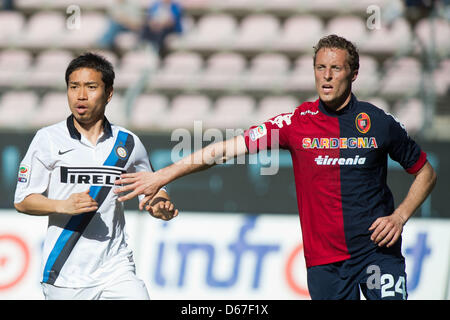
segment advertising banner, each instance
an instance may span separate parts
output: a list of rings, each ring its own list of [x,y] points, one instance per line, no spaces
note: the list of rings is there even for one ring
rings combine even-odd
[[[137,274],[145,281],[151,298],[157,300],[298,300],[309,299],[299,220],[297,216],[277,214],[229,214],[182,212],[178,217],[168,222],[155,219],[142,212],[131,211],[126,213],[127,228],[136,263]],[[0,299],[43,299],[40,284],[40,261],[48,218],[24,215],[11,210],[2,210],[1,214],[0,233]],[[420,299],[449,300],[450,242],[450,220],[413,218],[406,225],[403,234],[403,253],[406,259],[407,271],[407,286],[410,300]],[[387,291],[393,289],[388,281],[381,286]]]

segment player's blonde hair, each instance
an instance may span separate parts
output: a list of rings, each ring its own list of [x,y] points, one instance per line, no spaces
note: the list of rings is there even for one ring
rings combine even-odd
[[[334,34],[332,34],[321,38],[317,44],[314,48],[314,55],[313,62],[315,66],[317,52],[322,48],[334,48],[346,50],[348,53],[348,61],[351,71],[359,70],[359,54],[357,49],[355,45],[351,42],[342,37],[338,36]]]

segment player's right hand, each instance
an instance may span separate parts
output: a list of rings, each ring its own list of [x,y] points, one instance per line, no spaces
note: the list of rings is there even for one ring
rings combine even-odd
[[[61,206],[58,212],[65,214],[72,215],[76,215],[80,214],[94,211],[98,209],[98,204],[89,194],[89,189],[83,192],[71,194],[68,199],[61,201]]]

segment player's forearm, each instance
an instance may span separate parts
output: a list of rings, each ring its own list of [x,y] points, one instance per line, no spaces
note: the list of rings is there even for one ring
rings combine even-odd
[[[205,170],[215,165],[224,163],[228,160],[238,156],[244,155],[247,151],[244,139],[241,135],[227,140],[211,144],[200,150],[199,150],[167,167],[157,171],[156,174],[160,176],[162,182],[161,186],[165,185],[179,178],[189,174]]]
[[[436,183],[437,177],[435,172],[431,165],[427,162],[421,170],[417,173],[413,182],[409,190],[407,195],[401,204],[397,208],[394,213],[400,216],[405,224],[407,221],[421,205],[429,195],[433,189]]]
[[[55,213],[60,213],[62,205],[62,200],[53,200],[46,197],[40,194],[31,194],[25,198],[22,202],[14,204],[17,211],[27,214],[34,215],[44,216]]]

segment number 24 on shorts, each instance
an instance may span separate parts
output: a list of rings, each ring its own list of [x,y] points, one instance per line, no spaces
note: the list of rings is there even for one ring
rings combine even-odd
[[[406,299],[406,283],[404,275],[399,277],[396,283],[393,274],[385,274],[381,275],[380,269],[377,265],[372,265],[367,269],[367,273],[371,275],[367,279],[367,289],[381,289],[381,298],[392,297],[397,293],[401,294],[403,299]]]

